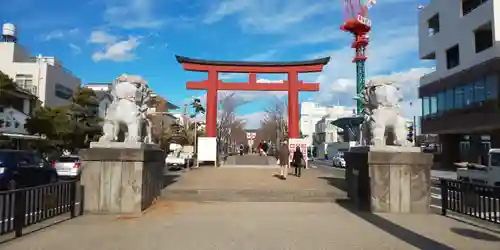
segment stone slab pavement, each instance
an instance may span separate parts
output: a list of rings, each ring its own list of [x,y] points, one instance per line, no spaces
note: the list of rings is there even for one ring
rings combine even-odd
[[[216,168],[210,167],[194,169],[180,175],[176,175],[170,178],[169,182],[164,190],[190,189],[188,190],[201,189],[247,190],[250,189],[254,190],[258,189],[275,190],[328,190],[341,193],[344,193],[339,186],[343,183],[342,179],[324,171],[317,169],[310,169],[304,170],[300,178],[296,177],[291,174],[295,169],[289,168],[289,176],[287,180],[279,180],[276,176],[280,172],[279,168],[263,168],[253,165],[252,167],[242,168]]]
[[[338,203],[185,203],[160,201],[156,204],[141,217],[133,218],[99,215],[88,215],[59,224],[0,245],[1,250],[135,250],[139,249],[158,250],[172,249],[193,250],[306,250],[358,249],[363,250],[400,250],[423,249],[435,250],[446,249],[481,250],[500,249],[500,232],[482,228],[437,215],[387,215],[353,214]]]

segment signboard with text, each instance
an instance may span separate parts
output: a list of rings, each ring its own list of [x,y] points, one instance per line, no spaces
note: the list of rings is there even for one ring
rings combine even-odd
[[[307,144],[305,140],[306,139],[289,139],[288,143],[289,145],[290,158],[290,162],[292,162],[293,158],[293,154],[296,150],[297,147],[300,147],[300,149],[304,158],[305,164],[306,169],[307,167],[308,158],[307,149]]]

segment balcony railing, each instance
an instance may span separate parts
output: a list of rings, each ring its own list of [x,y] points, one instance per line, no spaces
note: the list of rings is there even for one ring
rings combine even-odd
[[[25,90],[30,93],[36,96],[38,96],[38,87],[34,85],[20,85],[19,87],[24,90]]]

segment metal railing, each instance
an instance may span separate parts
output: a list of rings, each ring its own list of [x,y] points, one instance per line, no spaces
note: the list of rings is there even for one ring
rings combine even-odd
[[[8,234],[14,232],[16,237],[20,237],[23,233],[23,229],[32,225],[60,216],[67,214],[72,218],[83,214],[83,208],[82,189],[78,181],[67,181],[46,185],[7,191],[0,191],[0,235]],[[77,204],[80,209],[76,210]]]
[[[440,179],[441,193],[442,200],[441,213],[443,215],[447,215],[447,210],[495,223],[500,224],[500,187],[496,187],[448,179]]]

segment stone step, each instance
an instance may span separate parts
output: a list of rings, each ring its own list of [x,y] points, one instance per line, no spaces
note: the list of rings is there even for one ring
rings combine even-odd
[[[237,202],[334,202],[339,199],[345,199],[346,197],[345,193],[317,190],[299,190],[295,191],[281,190],[228,190],[206,189],[189,190],[173,189],[163,189],[160,199],[176,201],[184,201],[207,202],[214,201]]]

